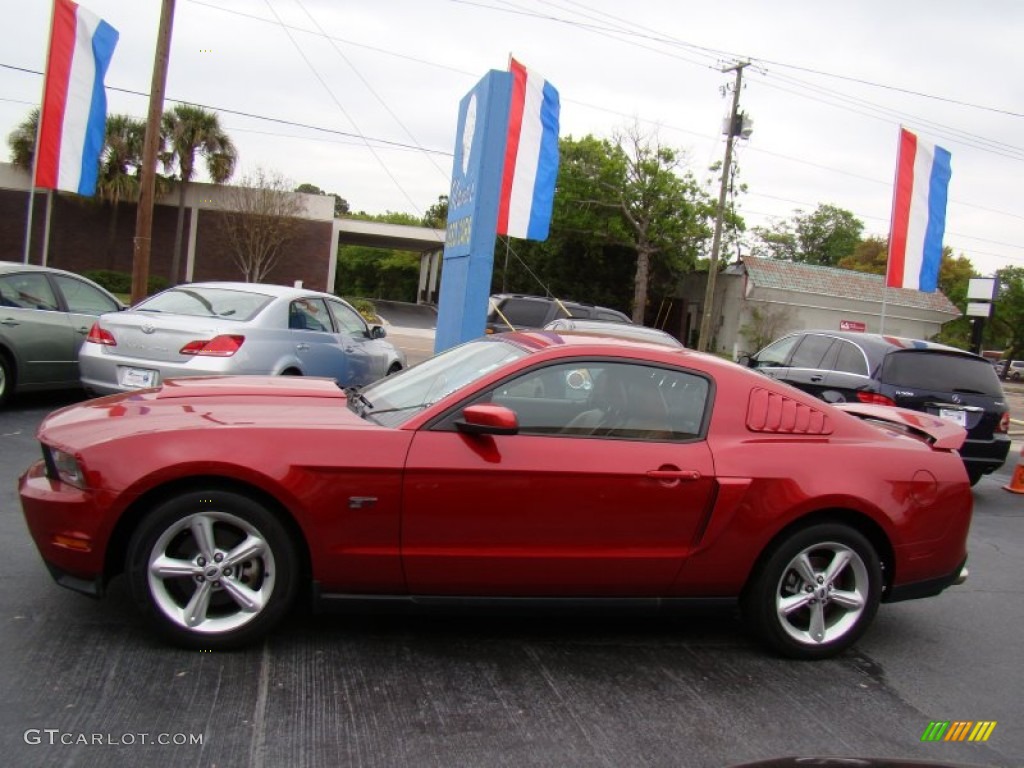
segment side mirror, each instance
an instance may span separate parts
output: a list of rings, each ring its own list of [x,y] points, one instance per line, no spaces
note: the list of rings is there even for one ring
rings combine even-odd
[[[455,425],[458,431],[464,434],[477,435],[513,435],[518,433],[518,420],[515,412],[506,407],[488,404],[480,404],[466,407],[462,413],[462,418],[455,421]]]
[[[752,367],[752,357],[748,354],[745,353],[740,355],[737,361],[738,364],[745,367]]]
[[[385,338],[387,334],[385,328],[379,325],[371,325],[369,331],[369,337],[372,339],[380,339]]]

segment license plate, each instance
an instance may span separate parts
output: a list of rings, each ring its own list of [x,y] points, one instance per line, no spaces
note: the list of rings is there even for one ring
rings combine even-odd
[[[962,427],[966,427],[966,412],[958,409],[940,409],[939,414],[940,417],[954,422]]]
[[[157,371],[148,369],[128,368],[123,368],[121,371],[121,385],[126,387],[139,388],[146,388],[154,386],[157,380]]]

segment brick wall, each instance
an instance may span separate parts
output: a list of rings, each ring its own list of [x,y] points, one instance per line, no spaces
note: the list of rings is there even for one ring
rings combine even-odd
[[[111,207],[77,196],[54,193],[48,265],[79,273],[94,269],[111,269],[131,273],[133,261],[136,207],[132,202],[119,205],[115,232],[111,238]],[[265,281],[289,285],[300,279],[306,287],[317,290],[331,290],[326,281],[333,223],[329,221],[301,220],[299,234]],[[218,220],[226,214],[210,210],[199,210],[193,280],[242,280],[242,275],[231,256]],[[22,261],[28,200],[26,191],[0,189],[0,260]],[[149,274],[169,278],[178,210],[175,206],[157,204],[154,208]],[[46,194],[36,192],[30,263],[41,263]],[[177,282],[184,281],[191,208],[185,209],[181,271]]]

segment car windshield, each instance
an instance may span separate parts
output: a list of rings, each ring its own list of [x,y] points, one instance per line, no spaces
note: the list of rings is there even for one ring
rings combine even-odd
[[[882,381],[893,386],[911,389],[987,395],[1002,398],[1002,387],[992,366],[982,359],[954,354],[919,351],[902,351],[889,354],[885,359],[881,375]]]
[[[385,426],[395,426],[413,417],[423,409],[452,393],[469,385],[508,362],[523,357],[527,351],[507,341],[491,340],[475,340],[451,349],[399,374],[385,378],[371,385],[350,399],[350,406],[364,417]]]
[[[229,289],[192,286],[186,285],[164,291],[132,307],[135,311],[206,317],[215,317],[237,321],[247,321],[252,319],[268,304],[273,300],[272,296],[254,292]]]

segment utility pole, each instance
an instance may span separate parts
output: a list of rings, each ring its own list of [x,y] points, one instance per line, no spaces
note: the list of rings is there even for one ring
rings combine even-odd
[[[710,330],[724,215],[731,169],[733,141],[735,135],[743,70],[750,62],[739,62],[734,65],[722,69],[723,72],[736,71],[736,76],[728,128],[724,164],[722,172],[720,192],[709,267],[701,325],[697,349],[702,352],[706,352],[710,341]]]
[[[149,107],[143,152],[133,257],[131,303],[135,304],[145,298],[148,292],[148,283],[157,155],[160,142],[160,130],[172,32],[175,0],[163,0],[157,42],[151,86]]]

